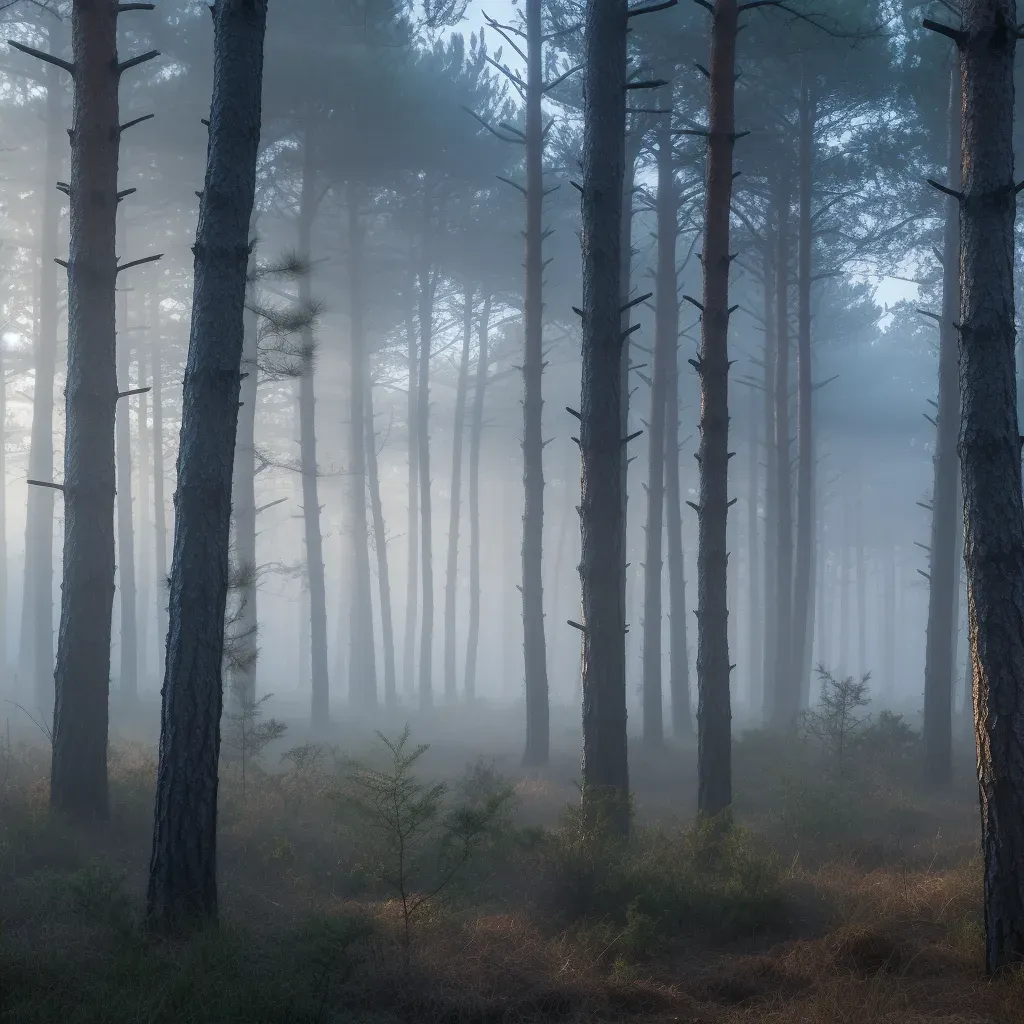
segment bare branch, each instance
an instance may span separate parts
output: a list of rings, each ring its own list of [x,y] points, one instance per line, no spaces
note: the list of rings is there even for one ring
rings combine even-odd
[[[152,50],[120,63],[116,67],[116,72],[119,76],[126,71],[161,55],[159,50]]]
[[[157,254],[129,262],[118,266],[117,271],[118,274],[125,270],[130,269],[145,264],[158,261],[163,258],[163,254]]]
[[[25,45],[13,40],[7,39],[8,45],[17,50],[60,68],[73,76],[75,72],[74,65],[70,62],[61,59],[52,55],[31,47]]]

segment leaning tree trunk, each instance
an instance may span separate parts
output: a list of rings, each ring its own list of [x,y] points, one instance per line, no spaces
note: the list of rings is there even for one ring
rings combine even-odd
[[[349,525],[351,538],[354,574],[351,613],[350,696],[356,705],[367,709],[377,705],[376,665],[366,500],[367,484],[365,433],[365,395],[369,380],[363,312],[364,227],[360,208],[362,199],[358,186],[350,182],[347,187],[347,205],[350,272],[350,406],[347,417],[350,427],[350,480],[351,516]]]
[[[409,378],[407,415],[408,431],[408,492],[406,598],[403,656],[403,692],[409,696],[415,691],[415,652],[419,563],[419,485],[418,404],[418,341],[415,323],[415,273],[411,272],[403,296],[407,304],[406,315],[407,353]]]
[[[263,52],[267,7],[265,0],[219,0],[214,9],[214,79],[206,173],[194,251],[194,292],[189,351],[184,375],[173,557],[170,585],[170,627],[164,683],[154,829],[146,912],[150,925],[167,928],[188,920],[217,920],[216,857],[217,805],[225,609],[228,583],[232,469],[240,394],[250,219],[254,201],[260,129]]]
[[[430,247],[432,231],[431,203],[429,186],[424,185],[424,217],[421,262],[418,273],[420,344],[416,409],[416,419],[420,499],[422,606],[419,669],[419,697],[421,710],[433,705],[432,681],[434,604],[432,550],[432,524],[429,433],[429,374],[433,329],[433,310],[436,276],[430,264]]]
[[[116,451],[117,574],[120,618],[120,690],[122,697],[132,701],[138,697],[137,599],[133,512],[130,407],[128,401],[122,401],[117,414],[115,435]],[[131,390],[129,375],[131,360],[131,349],[127,339],[128,330],[127,321],[128,308],[126,293],[123,292],[121,340],[117,352],[118,385],[126,392]]]
[[[1024,713],[1019,696],[1024,688],[1024,512],[1021,487],[1021,445],[1017,411],[1013,263],[1016,189],[1013,178],[1014,60],[1019,21],[1014,0],[962,0],[963,24],[958,36],[963,119],[961,230],[960,379],[962,418],[959,446],[962,470],[966,532],[965,543],[981,807],[986,963],[989,972],[1024,960],[1024,788]]]
[[[789,709],[794,718],[803,704],[805,690],[809,689],[809,664],[813,633],[811,628],[812,616],[813,565],[815,541],[814,480],[814,450],[812,404],[813,391],[811,349],[812,221],[813,149],[816,109],[806,68],[801,80],[799,120],[798,275],[797,385],[797,453],[796,538],[794,572],[790,671],[793,677],[796,706]]]
[[[68,269],[68,352],[64,479],[64,537],[62,602],[55,675],[55,704],[52,735],[51,807],[79,819],[108,815],[107,756],[111,621],[114,591],[115,410],[118,398],[115,347],[115,287],[119,269],[116,254],[117,169],[121,130],[118,117],[118,86],[122,72],[156,55],[152,52],[119,64],[117,54],[117,20],[120,12],[136,9],[136,5],[119,5],[118,0],[75,1],[72,6],[72,64],[17,44],[12,45],[74,74],[73,124],[71,129],[70,234]]]
[[[372,383],[367,373],[366,386],[365,435],[367,479],[372,518],[374,542],[377,557],[378,577],[384,661],[384,694],[386,707],[394,707],[397,703],[395,648],[387,538],[380,488],[378,459],[377,455]]]
[[[543,69],[542,0],[526,0],[527,74],[525,125],[526,200],[523,380],[524,384],[522,453],[523,457],[524,506],[521,554],[526,716],[526,738],[523,764],[533,766],[546,765],[549,755],[549,690],[543,604],[543,542],[544,492],[542,420],[543,328],[543,162],[544,132],[542,107]]]
[[[53,482],[53,420],[57,346],[58,310],[58,284],[55,263],[60,205],[55,188],[62,161],[63,92],[58,83],[58,70],[49,64],[45,71],[47,91],[43,213],[40,238],[41,270],[39,326],[34,358],[34,379],[28,477],[45,484]],[[35,706],[47,716],[54,703],[53,584],[53,547],[54,489],[46,486],[29,486],[27,497],[21,666],[27,680],[31,680]]]
[[[158,286],[154,286],[150,299],[153,358],[152,398],[153,404],[153,495],[155,558],[154,562],[156,577],[155,595],[157,603],[157,648],[160,653],[160,675],[163,676],[168,627],[167,548],[167,527],[165,495],[163,408],[162,394],[163,388],[163,369],[160,320],[160,299]]]
[[[592,820],[606,812],[610,828],[623,835],[629,832],[630,820],[626,723],[623,476],[624,444],[621,434],[622,380],[621,228],[624,172],[627,27],[627,0],[588,0],[584,31],[584,126],[582,176],[582,368],[579,448],[581,452],[581,543],[583,732],[582,771],[584,808]]]
[[[675,353],[678,343],[678,310],[676,256],[677,214],[673,144],[670,122],[666,116],[658,133],[657,228],[657,251],[655,329],[648,436],[649,440],[646,537],[644,563],[643,659],[642,663],[643,697],[643,739],[646,745],[659,746],[663,743],[662,648],[662,558],[665,450],[665,426],[669,402],[668,384],[675,381]]]
[[[738,10],[735,0],[715,0],[711,38],[708,149],[702,266],[703,286],[700,353],[696,364],[701,387],[700,441],[698,459],[700,478],[698,512],[697,603],[698,639],[697,669],[698,691],[698,813],[711,817],[727,810],[732,803],[730,666],[728,645],[727,550],[728,481],[728,386],[729,274],[731,263],[729,247],[735,125],[734,108]]]
[[[775,584],[776,622],[775,655],[772,679],[772,723],[776,728],[789,726],[795,718],[798,708],[798,687],[794,685],[792,653],[792,586],[793,556],[791,472],[789,424],[789,384],[790,342],[788,293],[790,244],[788,223],[790,200],[788,182],[784,175],[780,180],[780,194],[778,202],[777,253],[775,264],[776,276],[776,343],[773,405],[776,486],[775,549]]]
[[[473,330],[473,288],[467,285],[464,298],[463,343],[457,381],[453,426],[453,443],[450,491],[448,546],[446,564],[445,599],[444,688],[446,702],[453,705],[457,699],[456,638],[456,600],[458,576],[458,556],[460,525],[462,464],[464,443],[469,361]]]
[[[311,723],[314,730],[322,732],[329,720],[330,693],[329,687],[326,602],[326,593],[320,513],[315,412],[315,343],[312,323],[307,321],[300,332],[303,365],[299,383],[299,435],[302,506],[309,602],[311,701]],[[314,145],[311,114],[307,114],[303,151],[303,168],[298,219],[298,250],[304,256],[310,256],[312,227],[316,213]],[[299,306],[307,310],[311,305],[311,274],[306,273],[299,275],[297,293]],[[361,434],[359,430],[357,450],[362,451]]]
[[[469,600],[466,661],[464,682],[465,702],[472,705],[476,696],[476,676],[479,640],[481,587],[480,576],[480,532],[479,475],[485,393],[488,380],[488,350],[490,314],[492,299],[489,293],[485,299],[479,324],[478,339],[478,353],[470,427],[469,476]]]
[[[943,241],[943,281],[942,310],[939,325],[939,370],[930,545],[929,592],[926,640],[923,734],[925,781],[930,788],[945,790],[952,784],[952,703],[959,580],[958,545],[957,532],[961,514],[957,438],[960,427],[960,402],[958,372],[959,263],[960,245],[959,210],[948,200]],[[947,172],[949,189],[960,190],[961,119],[959,69],[954,65],[950,82]]]
[[[778,512],[777,477],[777,454],[774,431],[776,339],[775,294],[776,229],[772,224],[770,211],[765,226],[763,257],[763,317],[765,328],[762,395],[763,399],[763,423],[765,454],[765,491],[763,583],[762,655],[760,678],[762,720],[771,721],[774,692],[773,688],[777,634],[777,610],[775,589],[777,580],[776,561],[776,527]],[[777,188],[772,190],[777,195],[781,189]]]

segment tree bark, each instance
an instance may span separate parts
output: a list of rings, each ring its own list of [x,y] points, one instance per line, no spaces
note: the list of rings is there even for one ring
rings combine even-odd
[[[747,523],[749,567],[748,592],[748,662],[750,707],[752,711],[761,707],[763,699],[761,671],[763,652],[762,618],[763,614],[762,593],[759,502],[760,498],[760,443],[758,417],[759,410],[757,389],[750,388],[748,451],[749,468],[747,504],[748,519]]]
[[[151,307],[151,328],[153,336],[153,375],[152,386],[153,416],[153,494],[156,586],[158,646],[160,661],[160,677],[164,675],[166,645],[168,637],[168,598],[167,533],[165,491],[163,410],[162,394],[163,384],[162,342],[160,320],[160,299],[158,287],[154,287],[150,297]]]
[[[813,634],[813,568],[816,533],[815,520],[813,411],[811,296],[812,280],[812,196],[816,103],[812,93],[809,73],[805,68],[801,78],[799,120],[798,276],[797,399],[797,448],[796,538],[794,567],[791,672],[795,675],[796,707],[791,709],[794,716],[806,703],[804,695],[810,688],[809,667]]]
[[[763,363],[763,423],[765,454],[765,491],[763,601],[761,683],[761,711],[764,722],[771,722],[774,696],[774,675],[778,628],[777,615],[777,546],[776,542],[778,513],[777,474],[778,455],[775,440],[775,380],[777,347],[775,287],[776,283],[777,225],[772,223],[773,214],[770,210],[766,218],[762,259],[763,295],[763,316],[765,328],[765,339]],[[776,200],[781,190],[781,184],[771,190]],[[774,212],[776,219],[778,213],[776,201]]]
[[[68,273],[68,352],[64,478],[64,536],[62,598],[56,662],[50,806],[76,819],[108,816],[107,757],[111,627],[115,572],[114,539],[115,458],[114,437],[117,390],[115,320],[117,173],[119,144],[116,0],[93,3],[76,0],[72,8],[72,55],[75,68],[71,154],[71,201]]]
[[[306,323],[300,332],[303,362],[299,385],[299,425],[300,467],[307,579],[309,588],[310,618],[311,723],[314,731],[322,732],[329,721],[330,709],[325,582],[318,482],[317,442],[315,418],[315,344],[312,324]],[[307,114],[303,144],[303,170],[297,227],[299,252],[306,257],[311,253],[312,229],[317,203],[316,195],[313,114]],[[299,275],[297,291],[300,308],[308,308],[311,303],[311,274]],[[357,452],[362,451],[361,418],[359,423]]]
[[[735,137],[734,107],[738,10],[735,0],[715,0],[712,25],[709,88],[709,127],[705,217],[702,264],[704,277],[698,373],[701,387],[700,445],[699,449],[700,489],[698,510],[697,605],[698,635],[697,675],[699,695],[698,718],[698,814],[713,817],[727,810],[732,803],[730,666],[728,644],[727,553],[728,477],[728,388],[729,272],[731,263],[729,236]]]
[[[386,527],[384,517],[380,488],[373,401],[372,382],[367,374],[366,385],[366,406],[365,427],[367,476],[372,517],[374,542],[377,556],[378,576],[384,662],[384,694],[386,707],[397,706],[395,647]]]
[[[943,286],[941,320],[939,326],[939,364],[930,546],[929,585],[925,661],[923,736],[925,783],[934,790],[946,790],[952,783],[952,705],[959,578],[957,527],[961,514],[957,440],[960,427],[959,362],[956,322],[959,312],[959,262],[960,248],[959,211],[951,199],[947,200],[943,244]],[[959,69],[954,65],[951,75],[948,112],[947,185],[956,192],[960,190],[961,119]]]
[[[523,379],[524,383],[522,451],[523,455],[524,511],[521,555],[526,713],[526,737],[523,765],[538,766],[546,764],[549,756],[549,690],[543,604],[543,555],[544,492],[542,418],[543,407],[542,378],[544,367],[543,340],[543,164],[544,130],[542,121],[543,67],[542,0],[526,0],[527,70],[525,124],[526,202]]]
[[[775,654],[772,678],[772,726],[785,729],[794,721],[798,708],[798,688],[794,679],[792,652],[792,604],[793,562],[792,495],[789,423],[789,388],[790,342],[788,290],[790,255],[789,221],[790,203],[789,184],[784,172],[779,183],[775,297],[776,309],[774,394],[775,500],[775,584],[774,593],[776,624]]]
[[[53,422],[58,320],[57,240],[61,205],[55,186],[62,163],[63,92],[58,81],[58,69],[47,63],[44,72],[47,91],[43,210],[40,239],[41,267],[39,325],[35,352],[32,418],[30,432],[29,479],[53,483]],[[21,665],[25,680],[30,680],[36,708],[48,716],[54,703],[53,579],[54,489],[29,485],[27,492],[25,555]]]
[[[120,618],[120,691],[123,698],[130,701],[137,699],[138,685],[137,596],[133,512],[130,401],[122,398],[117,412],[115,434],[116,450],[117,576]],[[131,347],[128,338],[128,312],[127,293],[122,290],[122,328],[116,354],[118,386],[125,391],[130,390]]]
[[[148,405],[148,395],[144,392],[138,396],[137,440],[139,493],[138,510],[137,556],[136,560],[140,611],[137,631],[138,641],[138,659],[140,683],[145,683],[149,675],[150,658],[149,645],[149,628],[152,612],[151,562],[149,548],[151,536],[149,528],[150,498],[150,479]],[[139,387],[151,386],[151,380],[146,380],[147,364],[147,345],[144,339],[138,348],[137,377]]]
[[[347,187],[347,207],[350,269],[350,348],[351,352],[349,413],[351,461],[350,471],[351,519],[349,524],[352,547],[354,573],[351,615],[350,695],[354,703],[363,708],[374,708],[377,704],[377,684],[366,500],[367,480],[365,434],[365,397],[369,379],[363,311],[364,228],[361,209],[362,197],[358,186],[350,182]],[[326,619],[325,615],[325,645],[326,649]]]
[[[582,766],[584,810],[592,821],[606,814],[609,828],[627,835],[630,825],[625,679],[625,534],[623,480],[624,445],[621,430],[623,401],[622,268],[622,209],[625,154],[625,119],[627,28],[627,0],[588,0],[584,28],[584,127],[582,173],[582,362],[580,423],[581,479],[581,533],[583,736]]]
[[[408,486],[406,601],[404,629],[403,670],[403,692],[410,696],[415,690],[415,663],[418,580],[419,572],[419,499],[418,396],[418,340],[415,322],[415,271],[411,269],[408,282],[403,294],[406,304],[406,322],[409,375],[408,400]]]
[[[1013,174],[1014,66],[1018,20],[1015,0],[964,0],[960,62],[963,120],[961,232],[960,373],[962,423],[959,442],[966,523],[965,560],[968,582],[981,811],[987,970],[991,972],[1024,959],[1024,791],[1024,713],[1019,696],[1024,689],[1024,512],[1021,488],[1021,445],[1017,414],[1013,273],[1015,193]]]
[[[169,603],[170,625],[163,693],[154,832],[145,914],[151,926],[167,928],[192,920],[217,920],[216,858],[218,771],[222,693],[221,676],[229,560],[232,473],[240,393],[250,221],[254,200],[260,131],[263,54],[267,7],[265,0],[219,0],[214,9],[214,78],[206,173],[195,246],[193,307],[188,357],[184,375],[173,559]]]
[[[647,746],[660,747],[664,740],[662,678],[662,557],[665,463],[666,456],[665,429],[669,399],[668,384],[675,381],[675,354],[678,342],[678,309],[676,264],[677,208],[673,146],[670,123],[666,116],[658,133],[657,176],[657,254],[654,346],[648,436],[649,441],[646,538],[644,562],[643,673],[643,740]]]
[[[469,601],[466,662],[464,682],[465,702],[472,705],[476,697],[476,676],[479,640],[481,587],[480,572],[480,531],[479,474],[485,394],[488,380],[488,358],[489,326],[492,297],[488,293],[485,298],[478,329],[478,350],[470,428],[469,474]]]
[[[470,352],[473,332],[473,304],[474,292],[472,286],[466,286],[464,298],[463,342],[457,382],[453,426],[453,443],[450,491],[449,523],[445,586],[445,614],[444,685],[446,702],[453,705],[457,699],[456,642],[456,601],[458,577],[458,555],[461,512],[461,484]]]

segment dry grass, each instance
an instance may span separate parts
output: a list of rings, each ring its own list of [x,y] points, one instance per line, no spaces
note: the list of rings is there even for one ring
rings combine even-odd
[[[243,803],[236,778],[228,772],[223,790],[220,874],[225,921],[221,930],[174,943],[148,937],[137,927],[148,851],[154,764],[149,745],[119,743],[111,759],[113,816],[102,835],[74,832],[46,814],[46,756],[28,745],[10,752],[0,796],[0,1017],[3,1024],[291,1024],[321,1022],[502,1024],[516,1022],[679,1022],[683,1024],[966,1024],[1020,1021],[1024,1007],[1024,980],[1015,975],[989,980],[981,972],[980,869],[973,855],[973,808],[967,800],[928,801],[906,785],[867,789],[855,838],[833,818],[786,817],[792,790],[764,783],[776,770],[759,755],[740,753],[739,802],[761,836],[743,840],[738,853],[710,857],[691,833],[650,832],[627,854],[603,851],[603,898],[634,899],[634,911],[594,904],[565,914],[551,888],[564,883],[566,839],[550,828],[576,793],[566,771],[516,778],[520,828],[476,865],[448,903],[427,911],[417,923],[409,969],[399,954],[399,913],[360,873],[350,824],[331,811],[327,796],[336,768],[333,758],[256,780]],[[674,752],[660,764],[652,757],[637,771],[637,800],[647,821],[671,823],[681,817],[678,795],[693,777],[689,754]],[[431,771],[454,778],[455,757],[433,761]],[[713,887],[703,880],[704,864],[720,878]],[[775,900],[785,905],[781,917],[767,912]],[[665,921],[652,916],[651,906],[665,906]]]

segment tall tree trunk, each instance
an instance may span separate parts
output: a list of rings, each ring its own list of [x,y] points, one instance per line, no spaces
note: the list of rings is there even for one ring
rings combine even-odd
[[[55,66],[47,64],[44,72],[47,91],[43,210],[40,239],[41,265],[39,322],[34,357],[34,377],[28,477],[43,483],[53,482],[53,421],[58,319],[58,273],[55,262],[61,204],[55,187],[62,163],[63,93]],[[53,578],[54,491],[51,487],[29,485],[27,496],[22,641],[20,661],[25,680],[30,680],[36,707],[47,716],[54,705]]]
[[[888,552],[885,576],[885,595],[884,599],[885,611],[884,646],[884,691],[890,699],[895,696],[897,691],[896,662],[897,628],[896,616],[897,602],[896,598],[897,586],[896,551],[891,545]]]
[[[365,434],[365,396],[369,380],[363,312],[364,227],[361,210],[362,196],[358,186],[350,182],[347,186],[347,206],[350,270],[351,365],[350,370],[350,470],[351,520],[349,525],[352,547],[354,573],[351,618],[350,694],[355,703],[364,708],[376,707],[377,701],[377,684],[366,500],[367,480]]]
[[[867,638],[868,634],[867,611],[867,561],[864,540],[863,472],[858,471],[855,504],[856,515],[855,520],[855,560],[857,613],[858,625],[858,673],[863,674],[869,671],[867,663]]]
[[[772,679],[772,724],[778,728],[787,727],[794,719],[798,709],[798,687],[794,685],[792,651],[792,611],[793,547],[789,404],[790,339],[788,294],[790,254],[789,222],[790,202],[789,183],[784,173],[779,180],[776,274],[776,344],[774,386],[774,436],[776,481],[775,494],[775,584],[776,624],[775,655]]]
[[[763,699],[762,684],[762,665],[763,647],[762,618],[763,614],[762,595],[759,503],[760,499],[760,454],[758,389],[750,388],[748,451],[749,468],[747,504],[748,520],[747,524],[749,567],[748,610],[748,636],[749,652],[748,663],[750,707],[755,714],[762,706]]]
[[[448,543],[446,564],[445,599],[444,687],[446,703],[453,704],[457,701],[456,639],[456,600],[458,576],[458,553],[460,528],[462,463],[465,429],[465,412],[468,388],[470,352],[473,332],[473,287],[467,285],[464,298],[463,343],[457,381],[453,426],[453,446],[450,482],[450,497]]]
[[[480,531],[479,476],[485,394],[488,380],[488,358],[489,326],[492,298],[488,293],[485,298],[478,329],[478,350],[470,428],[469,475],[469,601],[466,662],[464,682],[466,704],[472,704],[476,697],[476,676],[479,640],[481,587],[480,574]]]
[[[957,439],[960,428],[959,361],[956,321],[959,313],[959,266],[960,244],[959,212],[952,200],[947,200],[943,244],[943,288],[941,318],[939,324],[939,367],[936,440],[933,462],[933,488],[925,667],[923,736],[925,784],[936,790],[945,790],[952,784],[952,703],[959,582],[958,544],[957,535],[961,511]],[[949,89],[947,177],[949,189],[960,191],[961,121],[959,67],[953,66]]]
[[[419,492],[418,399],[418,339],[415,322],[415,271],[411,270],[403,295],[406,305],[407,354],[409,370],[408,403],[408,479],[407,560],[403,660],[403,691],[407,696],[415,692],[416,623],[418,602],[419,560]]]
[[[804,695],[810,687],[809,668],[813,613],[813,568],[815,541],[814,447],[812,403],[813,391],[811,345],[812,231],[813,144],[816,118],[816,103],[811,91],[810,75],[805,66],[800,88],[799,135],[798,263],[797,412],[798,454],[796,508],[796,539],[794,568],[791,671],[795,676],[797,707],[791,711],[794,715],[805,703]]]
[[[1013,174],[1014,66],[1018,19],[1015,0],[964,0],[959,54],[963,101],[961,234],[960,375],[962,419],[959,447],[962,469],[966,528],[965,557],[968,585],[981,810],[987,969],[991,972],[1024,959],[1024,808],[1024,714],[1019,697],[1024,687],[1024,512],[1021,488],[1021,445],[1017,414],[1013,272],[1015,193]]]
[[[314,730],[322,731],[329,720],[330,693],[329,688],[325,578],[318,487],[317,443],[315,417],[315,346],[312,323],[306,323],[300,332],[303,362],[299,385],[299,427],[300,463],[307,580],[309,588],[310,620],[311,722]],[[303,172],[298,219],[298,250],[306,257],[311,253],[312,229],[317,204],[315,170],[313,114],[307,113],[303,145]],[[299,275],[297,292],[300,307],[309,308],[311,304],[311,274]],[[355,436],[359,437],[358,452],[363,451],[361,425]]]
[[[738,10],[735,0],[715,0],[712,25],[709,88],[709,130],[702,268],[704,278],[698,371],[701,387],[700,443],[698,461],[700,471],[697,616],[698,624],[698,813],[711,817],[728,809],[732,803],[730,666],[728,645],[727,544],[728,486],[728,386],[729,274],[730,268],[729,235],[735,137],[734,107]]]
[[[851,674],[850,663],[850,640],[851,624],[850,601],[850,587],[852,570],[850,557],[851,553],[850,503],[847,499],[843,504],[840,560],[839,603],[839,671],[845,676]]]
[[[234,647],[232,689],[241,706],[256,701],[256,680],[258,653],[258,616],[256,576],[257,566],[256,540],[255,451],[255,427],[258,396],[258,324],[255,309],[255,287],[250,279],[247,286],[247,306],[244,316],[244,333],[241,370],[242,374],[236,443],[234,453],[232,503],[235,537],[235,558],[241,580],[238,618],[232,641]]]
[[[162,392],[163,388],[163,365],[160,317],[160,298],[158,284],[150,295],[153,361],[152,399],[153,403],[153,495],[156,585],[155,590],[157,605],[157,637],[160,662],[160,676],[164,674],[165,651],[168,637],[167,532],[165,493],[163,410]]]
[[[137,631],[140,682],[144,683],[149,675],[149,628],[152,609],[151,600],[151,563],[149,555],[150,468],[149,453],[148,394],[144,392],[138,396],[138,424],[137,431],[138,471],[139,484],[137,552],[138,582],[140,614]],[[145,340],[140,343],[137,367],[138,383],[139,387],[151,387],[151,380],[146,380],[147,363],[146,356],[148,347]]]
[[[423,197],[424,207],[423,240],[419,272],[419,311],[420,343],[417,406],[418,457],[421,524],[421,559],[422,605],[419,670],[419,699],[422,710],[433,705],[432,679],[434,602],[433,585],[431,497],[429,429],[429,375],[433,330],[433,310],[436,276],[430,261],[431,236],[433,231],[431,202],[429,186],[425,184]]]
[[[764,553],[761,687],[761,708],[763,721],[771,721],[773,712],[775,661],[778,629],[777,610],[777,564],[778,476],[777,472],[778,454],[775,441],[775,381],[777,346],[775,288],[776,284],[777,224],[772,223],[773,214],[770,210],[766,220],[762,260],[763,296],[763,317],[765,328],[763,367],[763,423],[765,454],[765,478]],[[775,201],[774,217],[778,215],[777,200],[782,185],[778,185],[772,190]]]
[[[395,648],[386,528],[380,489],[373,402],[372,383],[367,374],[366,385],[366,402],[365,431],[367,476],[372,517],[374,542],[377,556],[378,576],[384,662],[384,694],[386,707],[394,707],[397,703]]]
[[[118,4],[113,0],[91,4],[78,0],[72,6],[72,54],[74,65],[73,124],[71,134],[70,241],[68,267],[69,322],[64,475],[64,535],[62,601],[55,674],[51,807],[77,818],[108,816],[107,758],[111,623],[114,589],[115,412],[118,398],[115,353],[115,285],[118,271],[115,245],[119,138],[117,32]]]
[[[677,210],[673,145],[670,122],[666,116],[658,133],[657,174],[657,249],[655,329],[648,437],[649,441],[646,538],[644,562],[643,672],[643,740],[649,746],[660,746],[664,740],[662,679],[662,558],[665,458],[665,423],[668,415],[669,383],[675,383],[675,353],[678,342],[678,309],[676,264]]]
[[[582,193],[582,362],[580,423],[581,479],[581,532],[583,736],[582,767],[584,809],[592,819],[604,810],[611,828],[626,835],[630,825],[626,716],[625,651],[625,542],[622,416],[623,403],[622,262],[622,211],[625,150],[627,0],[588,0],[584,31],[584,123]]]
[[[214,10],[214,78],[206,174],[194,251],[194,292],[189,351],[184,377],[173,560],[170,584],[170,627],[163,692],[154,833],[146,909],[149,925],[168,928],[190,919],[217,920],[216,858],[218,771],[222,693],[221,676],[229,560],[232,470],[240,393],[250,221],[254,200],[260,128],[263,51],[267,6],[265,0],[219,0]]]
[[[524,507],[521,557],[526,711],[526,738],[523,764],[533,766],[546,765],[549,755],[549,691],[543,603],[543,558],[544,491],[542,421],[543,327],[543,164],[544,130],[542,121],[543,67],[542,0],[526,0],[527,72],[525,137],[526,201],[523,379],[524,383],[522,451],[523,455]]]
[[[117,490],[116,502],[117,524],[117,581],[119,593],[120,627],[120,689],[123,699],[132,700],[137,699],[138,683],[137,603],[133,511],[130,403],[122,399],[116,418],[116,468]],[[122,291],[122,328],[117,349],[117,368],[118,386],[126,392],[131,390],[130,372],[131,350],[129,340],[127,291]]]

